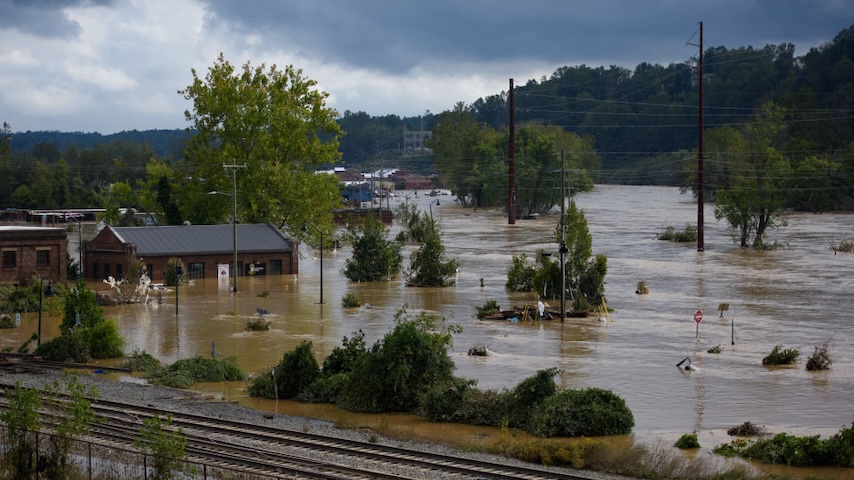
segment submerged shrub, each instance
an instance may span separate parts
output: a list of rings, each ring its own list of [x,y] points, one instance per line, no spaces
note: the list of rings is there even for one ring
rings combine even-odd
[[[136,350],[119,366],[122,368],[131,370],[135,372],[143,372],[149,376],[154,375],[161,371],[164,368],[161,362],[153,356],[145,351]]]
[[[303,341],[295,349],[285,353],[279,364],[273,368],[262,371],[260,375],[253,380],[248,389],[248,393],[252,396],[260,396],[268,398],[295,398],[321,375],[320,367],[311,351],[312,341]]]
[[[783,349],[782,345],[776,345],[772,350],[770,354],[762,359],[762,365],[788,365],[796,362],[800,354],[799,349]]]
[[[689,449],[700,448],[700,446],[696,433],[690,434],[684,434],[675,442],[674,447],[681,449]]]
[[[683,243],[692,242],[696,242],[698,238],[697,228],[690,224],[686,224],[682,230],[678,230],[672,226],[667,226],[662,233],[658,234],[658,239]]]
[[[430,421],[439,422],[457,422],[465,420],[463,411],[463,407],[468,393],[475,388],[476,380],[452,377],[449,381],[435,384],[426,390],[420,398],[419,413]]]
[[[351,293],[347,293],[342,297],[341,302],[343,308],[355,308],[360,306],[360,302],[358,298],[355,294]]]
[[[530,423],[530,433],[542,437],[565,436],[573,437],[582,436],[601,436],[625,434],[630,433],[634,425],[633,415],[623,399],[611,391],[598,388],[589,388],[581,390],[565,390],[549,397],[534,411]]]
[[[155,376],[149,377],[152,383],[178,388],[187,388],[199,382],[217,382],[242,380],[246,378],[246,374],[237,366],[237,357],[232,356],[221,359],[199,357],[179,360],[165,369],[160,371]]]
[[[489,300],[483,305],[479,307],[475,307],[477,311],[477,318],[482,319],[488,316],[495,314],[500,313],[501,309],[497,301],[493,299]]]
[[[300,392],[297,398],[300,401],[308,403],[337,403],[341,391],[349,378],[349,373],[338,373],[328,376],[324,375],[319,377],[312,383]]]
[[[832,358],[828,351],[828,345],[826,342],[820,346],[816,346],[814,352],[807,361],[806,365],[806,369],[810,371],[816,371],[829,369],[832,362]]]

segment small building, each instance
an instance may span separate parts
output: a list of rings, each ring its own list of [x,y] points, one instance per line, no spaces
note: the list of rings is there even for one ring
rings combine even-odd
[[[0,271],[0,283],[17,283],[26,286],[35,276],[53,282],[64,282],[66,278],[67,233],[64,228],[19,226],[0,226]]]
[[[234,258],[233,226],[229,224],[217,225],[146,226],[140,227],[106,227],[90,241],[84,241],[83,255],[86,275],[89,280],[102,280],[112,276],[117,279],[124,279],[134,261],[138,261],[155,284],[164,280],[167,262],[172,258],[179,258],[183,264],[187,278],[218,277],[218,265],[228,265],[232,273]],[[237,236],[237,269],[239,276],[254,275],[281,275],[298,273],[298,253],[295,243],[271,224],[238,224],[236,228]]]

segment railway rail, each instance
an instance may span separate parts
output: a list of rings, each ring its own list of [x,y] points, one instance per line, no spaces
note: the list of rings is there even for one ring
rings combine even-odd
[[[100,421],[90,425],[89,440],[130,448],[134,438],[138,436],[143,420],[154,416],[171,417],[172,428],[180,428],[187,441],[187,459],[200,464],[230,468],[274,478],[359,479],[439,478],[458,479],[474,478],[503,480],[524,479],[588,480],[583,476],[557,469],[499,463],[316,434],[309,432],[219,418],[134,403],[96,398],[91,405]],[[0,390],[12,389],[14,385],[0,383]],[[1,401],[0,409],[6,410],[7,401]]]

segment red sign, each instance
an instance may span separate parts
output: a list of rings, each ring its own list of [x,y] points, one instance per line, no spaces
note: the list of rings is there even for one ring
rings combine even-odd
[[[694,315],[694,320],[697,324],[698,323],[702,322],[703,318],[703,314],[702,310],[697,310]]]

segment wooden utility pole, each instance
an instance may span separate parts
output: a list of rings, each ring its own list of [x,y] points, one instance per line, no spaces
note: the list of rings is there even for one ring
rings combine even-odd
[[[704,189],[703,164],[704,150],[703,145],[704,115],[703,88],[704,84],[703,57],[703,22],[700,22],[699,43],[699,63],[698,67],[699,79],[699,91],[698,146],[698,170],[697,175],[698,219],[697,232],[698,236],[697,243],[697,252],[704,252]]]
[[[509,154],[508,183],[508,202],[507,206],[508,212],[508,225],[515,225],[516,205],[515,165],[515,117],[514,94],[514,83],[512,77],[509,81],[509,146],[508,144]]]

